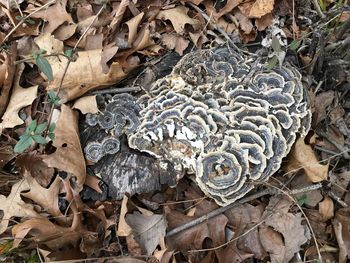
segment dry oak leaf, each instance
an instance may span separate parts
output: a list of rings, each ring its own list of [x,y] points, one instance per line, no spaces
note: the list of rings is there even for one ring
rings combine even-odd
[[[192,26],[195,30],[197,29],[199,25],[199,21],[195,19],[190,18],[187,14],[188,10],[189,9],[183,6],[177,6],[177,7],[165,10],[161,10],[158,14],[156,18],[156,19],[165,20],[170,20],[173,26],[176,33],[180,34],[184,33],[185,25],[188,24],[192,25]]]
[[[31,15],[32,18],[38,18],[48,22],[48,24],[45,24],[44,29],[44,33],[51,33],[55,31],[59,26],[66,22],[69,24],[73,22],[71,15],[66,12],[66,10],[67,0],[59,0],[54,4],[47,8],[39,11]],[[30,13],[35,10],[25,10]]]
[[[266,28],[272,24],[273,20],[273,15],[270,13],[265,15],[260,18],[258,18],[255,20],[255,24],[257,28],[258,31],[262,31],[266,29]]]
[[[166,233],[167,221],[164,215],[155,214],[151,216],[146,216],[140,213],[136,212],[135,213],[126,215],[125,219],[128,225],[132,227],[134,237],[137,242],[147,255],[151,255],[154,251],[156,249],[157,245],[161,243],[164,238]]]
[[[93,113],[93,114],[98,113],[99,110],[98,107],[96,99],[96,95],[91,95],[93,96],[85,96],[80,98],[75,101],[73,107],[72,105],[72,109],[76,109],[81,111],[82,114]]]
[[[54,181],[49,188],[45,188],[40,185],[34,178],[30,176],[28,172],[24,172],[28,175],[25,175],[26,181],[30,188],[30,191],[22,194],[22,196],[30,199],[43,208],[47,212],[58,220],[62,219],[62,214],[59,208],[58,203],[59,205],[58,197],[60,190],[61,181],[59,176],[56,177]]]
[[[72,245],[75,247],[78,245],[80,240],[85,236],[89,234],[86,230],[82,230],[80,226],[81,223],[76,218],[80,216],[75,214],[74,217],[73,222],[71,227],[63,227],[58,225],[51,222],[46,218],[36,218],[28,220],[18,224],[12,228],[12,235],[15,240],[13,243],[13,248],[16,248],[24,238],[28,235],[32,236],[32,241],[38,244],[44,244],[50,248],[50,249],[57,250],[62,248],[66,245]]]
[[[52,67],[53,75],[53,81],[49,82],[48,90],[57,90],[63,77],[64,77],[61,89],[60,88],[59,96],[63,103],[76,98],[95,88],[115,84],[126,76],[126,72],[123,72],[132,68],[125,69],[117,62],[112,62],[108,72],[104,74],[102,62],[103,49],[96,50],[93,50],[78,52],[76,61],[70,63],[68,70],[64,71],[69,60],[65,57],[61,56],[60,57],[54,56],[46,57]],[[49,34],[43,34],[35,39],[36,44],[42,49],[46,50],[48,54],[58,54],[63,53],[63,43]]]
[[[259,227],[259,238],[261,243],[265,250],[269,253],[271,262],[283,262],[284,257],[286,248],[283,242],[283,238],[281,234],[277,232],[270,227],[264,225]]]
[[[2,117],[2,121],[0,124],[0,133],[5,128],[12,128],[25,122],[18,116],[19,111],[23,108],[32,104],[32,102],[36,99],[37,95],[38,86],[35,86],[27,88],[22,88],[19,83],[21,75],[23,71],[24,66],[20,64],[17,68],[14,80],[11,97],[6,110]]]
[[[251,18],[260,18],[265,15],[272,12],[274,8],[274,0],[255,0],[247,2],[246,2],[238,6],[240,10],[246,17]]]
[[[306,226],[301,224],[302,219],[301,217],[301,213],[293,214],[288,212],[290,206],[292,202],[285,197],[275,196],[270,199],[269,205],[267,206],[265,211],[266,215],[265,225],[269,226],[283,235],[284,241],[285,250],[283,255],[278,255],[278,258],[283,258],[282,262],[288,262],[293,258],[294,254],[300,251],[300,246],[306,243],[309,237],[305,237],[306,231]],[[271,261],[275,262],[274,260]]]
[[[284,169],[288,172],[296,170],[303,168],[306,174],[311,181],[312,182],[319,182],[327,179],[328,171],[328,164],[324,165],[320,164],[315,155],[310,145],[306,145],[303,138],[299,138],[294,145],[288,157],[288,161]]]
[[[78,186],[82,186],[85,180],[86,173],[86,169],[84,156],[81,148],[80,141],[78,125],[78,119],[77,112],[75,112],[66,105],[62,104],[61,107],[61,112],[57,121],[55,131],[55,139],[52,145],[57,148],[55,152],[49,155],[43,155],[43,160],[49,167],[53,167],[58,169],[69,173],[76,177]]]
[[[168,34],[166,33],[162,35],[162,39],[161,40],[164,45],[170,50],[175,49],[175,50],[181,57],[183,54],[184,50],[188,47],[189,43],[189,41],[185,39],[185,38],[181,36],[177,36],[173,34]]]
[[[9,220],[13,217],[27,218],[40,217],[40,215],[34,211],[33,206],[24,202],[21,197],[21,192],[26,191],[30,189],[30,187],[26,179],[23,179],[18,182],[12,186],[11,191],[8,197],[4,196],[5,195],[0,195],[0,211],[2,211],[2,216],[0,224],[0,234],[6,231],[9,223]]]

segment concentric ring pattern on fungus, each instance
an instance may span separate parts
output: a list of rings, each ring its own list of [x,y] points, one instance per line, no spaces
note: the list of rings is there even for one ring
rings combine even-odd
[[[303,137],[309,130],[311,118],[307,94],[301,83],[301,75],[296,69],[288,65],[268,70],[267,65],[257,63],[254,58],[243,56],[227,48],[219,48],[208,50],[201,50],[185,55],[176,66],[171,74],[157,81],[152,87],[150,93],[141,97],[138,102],[144,108],[139,112],[140,120],[127,135],[130,147],[173,162],[179,170],[184,168],[193,173],[200,188],[220,205],[227,205],[242,197],[253,188],[252,181],[258,182],[265,181],[280,168],[282,160],[288,153],[298,134]]]

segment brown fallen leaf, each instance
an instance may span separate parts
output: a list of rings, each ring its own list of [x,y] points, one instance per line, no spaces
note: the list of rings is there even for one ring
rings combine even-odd
[[[78,121],[77,112],[75,112],[66,105],[62,104],[61,107],[61,112],[58,120],[56,124],[55,133],[55,139],[52,145],[57,148],[55,152],[49,155],[42,155],[43,160],[49,167],[53,167],[58,169],[69,173],[76,177],[78,186],[80,187],[84,184],[86,173],[86,169],[84,156],[81,148],[79,136]]]
[[[146,216],[137,212],[131,214],[127,214],[125,218],[128,225],[132,228],[134,237],[143,250],[147,255],[151,255],[154,251],[159,243],[164,239],[167,225],[167,221],[164,215],[155,214],[151,216]]]
[[[25,123],[18,115],[19,111],[23,108],[32,104],[37,95],[38,86],[35,86],[27,88],[22,88],[19,83],[24,67],[24,65],[22,64],[17,67],[15,75],[12,91],[11,97],[5,112],[2,117],[2,121],[0,124],[0,133],[5,128],[12,128],[16,126]]]
[[[277,232],[270,227],[262,225],[259,229],[259,239],[261,243],[265,250],[269,253],[271,262],[283,262],[284,257],[286,248],[283,242],[283,238],[281,234]]]
[[[265,15],[260,18],[255,19],[255,24],[257,28],[258,31],[262,31],[266,29],[266,28],[272,24],[273,19],[273,15],[270,13]]]
[[[39,155],[35,153],[30,153],[26,154],[22,154],[16,157],[16,166],[20,169],[20,173],[23,175],[24,173],[28,171],[30,175],[31,176],[35,179],[36,179],[39,184],[44,187],[47,187],[52,180],[54,175],[54,169],[47,166],[43,161]]]
[[[67,0],[60,0],[62,1],[58,1],[49,7],[34,13],[30,16],[33,18],[38,18],[48,22],[48,24],[47,22],[43,28],[43,29],[45,33],[51,33],[61,25],[66,22],[72,24],[73,20],[70,14],[68,14],[66,10]],[[33,9],[31,9],[31,4],[27,10],[30,13],[32,13]]]
[[[51,216],[56,217],[56,220],[64,222],[61,219],[65,219],[62,214],[59,208],[58,203],[59,205],[58,197],[60,191],[61,181],[58,175],[54,181],[49,188],[44,188],[30,175],[27,170],[24,175],[26,182],[31,189],[27,192],[21,195],[25,197],[30,199],[43,208],[43,212],[48,212]]]
[[[288,161],[284,169],[288,172],[296,170],[303,169],[308,177],[312,182],[319,182],[327,179],[328,173],[328,164],[324,165],[320,164],[315,155],[310,145],[306,145],[303,138],[299,138],[294,145],[288,157]]]
[[[301,224],[302,219],[301,217],[301,213],[295,214],[289,213],[288,210],[292,203],[287,197],[275,196],[271,198],[269,204],[265,209],[265,213],[267,216],[265,221],[265,225],[269,226],[283,235],[285,249],[283,255],[280,254],[275,256],[279,259],[283,258],[282,262],[288,262],[293,258],[294,254],[300,251],[300,246],[304,244],[308,241],[308,237],[305,236],[306,231],[305,226]],[[274,260],[271,258],[272,262],[278,262]]]
[[[251,18],[260,18],[265,15],[272,12],[274,7],[274,0],[253,0],[244,3],[238,6],[240,10],[246,17]]]
[[[245,252],[251,255],[254,255],[255,258],[262,259],[267,255],[259,239],[259,231],[257,227],[254,227],[258,224],[261,224],[262,219],[262,215],[264,210],[263,206],[253,206],[249,204],[245,204],[243,205],[239,205],[225,212],[228,219],[228,224],[235,232],[233,238],[240,235],[245,234],[237,240],[236,248],[240,251]]]
[[[323,201],[319,203],[319,213],[320,213],[322,217],[322,221],[324,222],[334,217],[334,204],[331,198],[327,196],[326,196],[324,200]]]
[[[316,126],[318,124],[325,119],[326,119],[327,115],[327,114],[326,110],[330,107],[334,99],[336,94],[334,94],[336,93],[332,90],[324,92],[323,92],[316,95],[315,97],[313,117],[313,122]]]
[[[161,39],[162,43],[170,50],[175,49],[175,50],[181,57],[183,54],[184,50],[188,47],[189,43],[189,41],[184,38],[185,37],[174,35],[176,34],[170,34],[166,33],[161,35],[162,38]]]
[[[3,115],[6,109],[10,97],[10,93],[12,85],[16,70],[16,66],[14,64],[15,59],[16,61],[17,51],[17,45],[14,41],[11,45],[10,50],[7,52],[2,51],[0,54],[0,59],[2,62],[2,64],[0,64],[0,95],[1,93],[0,100],[0,117]]]
[[[183,34],[184,32],[185,26],[186,24],[190,24],[195,30],[198,29],[199,23],[199,21],[195,19],[190,18],[187,14],[187,13],[189,9],[183,6],[177,6],[177,7],[160,11],[156,17],[156,19],[165,20],[170,20],[170,21],[174,28],[175,32],[179,34]]]
[[[239,23],[241,29],[243,30],[244,34],[250,34],[253,29],[253,25],[251,21],[251,19],[247,18],[240,10],[236,10],[234,13],[234,15],[237,19]]]
[[[0,195],[0,211],[2,211],[2,216],[0,224],[0,234],[6,231],[10,220],[12,217],[29,218],[33,218],[40,217],[40,215],[34,211],[34,207],[31,205],[24,202],[21,197],[21,192],[24,191],[30,190],[30,186],[28,184],[26,179],[22,179],[11,187],[11,192],[8,197],[4,196],[5,195]]]
[[[103,70],[102,60],[103,50],[91,50],[87,51],[78,52],[78,59],[70,64],[66,73],[65,68],[68,62],[67,58],[61,56],[59,57],[53,56],[47,57],[53,72],[53,81],[49,82],[48,90],[57,90],[64,75],[64,79],[60,90],[59,97],[63,103],[78,97],[95,88],[114,84],[122,79],[126,76],[126,72],[132,68],[123,68],[119,62],[112,62],[108,72],[105,74]],[[42,49],[46,50],[48,54],[58,54],[63,53],[63,43],[49,34],[43,34],[35,39],[36,44]]]
[[[72,107],[72,109],[75,109],[80,110],[80,111],[82,114],[93,113],[93,114],[98,113],[99,109],[98,108],[96,99],[96,95],[92,95],[94,96],[87,96],[81,97],[75,101]]]
[[[16,155],[13,150],[13,147],[9,145],[3,145],[5,146],[0,146],[0,170],[2,170],[5,165],[12,159],[16,156]]]

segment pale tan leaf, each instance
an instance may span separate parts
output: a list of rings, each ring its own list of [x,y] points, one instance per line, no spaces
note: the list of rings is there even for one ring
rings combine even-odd
[[[0,124],[0,131],[5,128],[12,128],[16,126],[25,123],[18,115],[19,111],[23,108],[32,104],[35,99],[37,95],[38,86],[35,86],[27,88],[22,88],[19,83],[21,75],[24,67],[22,63],[22,65],[17,67],[14,81],[14,85],[9,103],[5,112],[2,117],[2,121]]]
[[[324,165],[320,164],[315,155],[310,145],[306,145],[303,138],[299,138],[296,142],[291,151],[288,157],[288,161],[285,167],[287,172],[294,170],[298,170],[303,169],[308,177],[312,182],[319,182],[327,179],[328,173],[328,164]]]
[[[85,96],[80,98],[75,101],[73,107],[72,105],[72,109],[76,109],[80,110],[82,114],[92,113],[94,114],[99,112],[96,99],[96,95],[92,95],[94,96]]]
[[[51,33],[61,25],[66,22],[69,23],[73,22],[71,15],[67,13],[66,9],[67,1],[68,0],[63,0],[59,1],[56,1],[56,3],[45,9],[39,11],[31,15],[32,18],[39,18],[45,21],[49,22],[45,24],[44,28],[44,32],[47,33]],[[30,13],[34,10],[26,10]]]
[[[184,38],[185,37],[175,35],[173,34],[168,34],[166,33],[162,35],[162,42],[169,50],[175,49],[175,50],[181,57],[183,54],[184,50],[188,47],[189,41]]]
[[[137,30],[140,23],[144,15],[144,14],[142,11],[141,13],[124,23],[128,26],[129,31],[128,40],[129,45],[131,46],[136,37],[137,33]]]
[[[240,27],[244,32],[245,34],[249,34],[253,29],[253,25],[251,21],[251,19],[247,18],[240,10],[236,10],[234,14],[234,15],[237,19],[239,23]]]
[[[324,200],[323,201],[319,203],[319,213],[321,214],[323,222],[324,222],[334,217],[334,204],[331,198],[327,196],[326,196]]]
[[[22,179],[11,187],[11,192],[8,197],[4,196],[5,195],[0,195],[0,209],[2,212],[2,216],[0,224],[0,235],[8,228],[9,220],[13,217],[27,218],[40,217],[40,215],[35,212],[33,206],[24,202],[21,197],[21,192],[26,191],[30,189],[30,187],[26,179]]]
[[[44,155],[43,160],[49,167],[53,167],[58,169],[69,173],[76,177],[78,186],[82,186],[85,180],[86,172],[85,161],[83,153],[81,148],[80,141],[78,125],[78,118],[76,113],[66,105],[62,104],[61,107],[61,113],[58,120],[56,124],[55,133],[55,139],[53,145],[57,148],[55,152],[49,155]]]
[[[119,220],[118,223],[117,235],[120,236],[124,236],[122,237],[128,236],[132,233],[132,229],[131,228],[127,223],[125,219],[125,216],[128,211],[127,208],[128,197],[125,195],[124,194],[121,207]]]
[[[181,34],[184,32],[185,25],[188,24],[192,25],[195,29],[199,26],[199,21],[195,19],[190,18],[187,14],[188,10],[189,9],[183,6],[177,6],[177,7],[165,10],[161,10],[158,14],[156,18],[156,19],[165,20],[170,20],[173,26],[176,33]]]
[[[157,246],[165,236],[166,231],[167,223],[165,216],[161,215],[155,214],[151,216],[145,216],[137,212],[135,213],[126,215],[126,222],[131,226],[135,238],[138,243],[147,255],[151,255],[153,253]]]
[[[270,13],[265,15],[260,18],[258,18],[255,20],[255,24],[257,28],[258,31],[262,31],[266,29],[266,28],[272,24],[273,19],[273,15]]]
[[[244,3],[238,6],[240,10],[246,17],[251,18],[259,18],[267,14],[272,12],[274,7],[274,0],[253,0]]]

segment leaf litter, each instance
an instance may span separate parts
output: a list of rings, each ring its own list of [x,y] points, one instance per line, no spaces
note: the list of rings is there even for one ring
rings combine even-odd
[[[306,260],[317,260],[320,256],[331,261],[346,262],[350,257],[349,210],[350,203],[348,161],[349,133],[349,103],[346,40],[349,36],[347,7],[331,1],[312,6],[273,0],[227,1],[198,0],[176,1],[77,1],[65,0],[40,3],[29,1],[2,1],[0,36],[1,45],[0,56],[0,122],[1,214],[0,231],[4,237],[14,240],[8,243],[1,242],[1,257],[24,261],[33,258],[44,261],[113,257],[119,262],[143,262],[153,260],[164,262],[240,262],[254,260],[260,262],[288,262],[302,257]],[[132,84],[139,79],[132,72],[142,69],[152,70],[165,53],[172,51],[181,56],[194,48],[203,48],[229,41],[259,46],[264,45],[269,54],[264,54],[272,67],[286,60],[293,63],[297,61],[311,81],[310,93],[313,115],[312,130],[307,138],[297,140],[283,167],[264,187],[274,186],[291,195],[271,194],[229,208],[224,212],[171,236],[166,234],[218,210],[218,206],[201,195],[195,185],[183,177],[176,189],[168,188],[158,192],[126,197],[121,201],[101,198],[105,188],[99,174],[91,175],[83,154],[79,119],[84,114],[98,112],[99,96],[90,92],[124,83]],[[32,138],[18,152],[18,143],[28,137]],[[41,128],[37,134],[28,129],[31,124]],[[87,187],[91,190],[89,199],[83,193]],[[305,192],[293,194],[298,188],[303,188]],[[321,182],[322,189],[312,189]],[[8,180],[10,174],[16,181]]]

